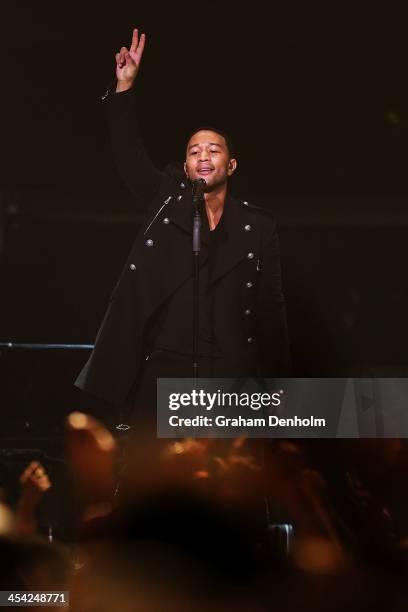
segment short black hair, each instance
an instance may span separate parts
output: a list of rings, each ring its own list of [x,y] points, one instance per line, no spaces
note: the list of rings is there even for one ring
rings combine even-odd
[[[235,146],[229,137],[224,131],[217,128],[213,126],[200,126],[193,130],[188,138],[187,142],[197,133],[201,131],[212,131],[222,136],[225,140],[230,158],[235,158],[236,152]]]

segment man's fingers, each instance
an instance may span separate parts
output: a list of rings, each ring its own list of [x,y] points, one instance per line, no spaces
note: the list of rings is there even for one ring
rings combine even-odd
[[[120,50],[119,55],[119,66],[122,67],[125,65],[126,61],[125,57],[128,52],[128,50],[126,47],[122,47]]]
[[[134,29],[133,32],[132,36],[132,40],[130,48],[130,52],[135,52],[137,48],[138,44],[138,29]]]
[[[145,34],[141,34],[140,40],[138,46],[134,55],[134,60],[138,66],[139,64],[144,50],[146,38]]]
[[[115,57],[118,71],[128,67],[131,67],[131,72],[136,74],[141,60],[145,44],[145,34],[142,34],[139,39],[138,29],[134,29],[133,32],[131,45],[129,51],[126,47],[122,47],[119,52],[115,54]],[[120,72],[116,74],[123,74]]]
[[[125,58],[127,65],[130,65],[135,63],[134,59],[134,55],[132,58],[132,56],[128,51],[125,56]]]
[[[120,51],[120,59],[121,63],[124,63],[125,61],[125,57],[128,52],[128,49],[126,47],[122,47]]]
[[[116,53],[115,57],[116,61],[118,67],[121,68],[124,66],[125,62],[125,58],[123,54],[119,52],[120,53]]]

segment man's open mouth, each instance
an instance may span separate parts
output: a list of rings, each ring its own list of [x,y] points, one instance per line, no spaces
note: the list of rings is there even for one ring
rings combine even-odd
[[[213,170],[212,168],[201,168],[198,170],[198,174],[208,174],[214,171]]]

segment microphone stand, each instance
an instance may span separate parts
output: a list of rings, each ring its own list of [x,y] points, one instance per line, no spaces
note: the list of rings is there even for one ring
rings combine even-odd
[[[194,208],[193,225],[193,239],[192,243],[193,263],[193,377],[196,381],[198,377],[199,369],[198,351],[199,329],[199,285],[200,271],[199,266],[200,262],[201,240],[201,232],[202,220],[200,208],[200,203],[204,201],[204,191],[206,183],[203,178],[193,182],[192,200]]]

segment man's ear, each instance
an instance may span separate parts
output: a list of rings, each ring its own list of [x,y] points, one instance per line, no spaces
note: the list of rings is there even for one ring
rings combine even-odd
[[[227,172],[228,176],[230,176],[235,172],[237,165],[237,160],[235,159],[230,159],[228,166]]]
[[[184,166],[183,164],[185,174],[187,178],[188,180],[189,178],[188,172],[187,170],[187,166],[186,162],[184,162]]]

